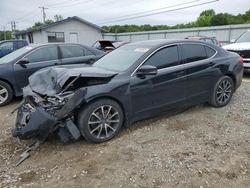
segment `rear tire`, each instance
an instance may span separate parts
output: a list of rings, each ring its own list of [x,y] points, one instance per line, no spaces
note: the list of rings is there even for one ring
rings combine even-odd
[[[83,107],[79,113],[78,118],[78,126],[81,132],[81,133],[86,140],[92,142],[99,143],[107,141],[111,139],[118,133],[121,128],[123,124],[123,112],[119,104],[116,102],[112,100],[108,99],[100,99],[87,104],[87,106]]]
[[[10,103],[13,97],[13,91],[10,85],[7,83],[3,81],[0,81],[0,107],[3,106],[4,106]]]
[[[213,106],[216,107],[222,107],[227,105],[230,101],[233,95],[235,87],[234,88],[234,83],[232,79],[230,77],[226,76],[222,76],[216,83],[213,89],[211,99],[209,103]]]

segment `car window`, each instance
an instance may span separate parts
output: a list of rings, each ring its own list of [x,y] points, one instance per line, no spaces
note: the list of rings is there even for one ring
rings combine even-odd
[[[91,51],[85,48],[84,49],[85,56],[95,55],[91,52]]]
[[[145,65],[151,65],[157,67],[159,69],[168,67],[176,65],[180,64],[179,63],[178,47],[176,46],[170,46],[172,47],[167,47],[158,51],[149,58],[144,64]]]
[[[0,45],[0,50],[12,50],[13,48],[13,42],[5,42],[1,44]]]
[[[141,47],[129,45],[127,46],[125,45],[109,53],[97,61],[92,65],[95,67],[100,67],[102,68],[120,72],[124,71],[130,67],[141,57],[150,49],[146,47]]]
[[[21,48],[25,46],[25,42],[23,41],[17,41],[16,45],[18,50],[20,48]]]
[[[30,64],[31,63],[47,61],[55,60],[58,59],[57,47],[55,46],[49,46],[51,47],[46,47],[35,50],[25,57],[29,60]]]
[[[208,58],[212,57],[216,52],[215,50],[207,46],[205,46],[206,53]]]
[[[78,46],[72,46],[74,45],[70,46],[69,45],[67,46],[60,46],[61,51],[62,53],[62,57],[63,59],[67,58],[78,57],[84,56],[84,52],[83,48],[82,48]]]
[[[188,63],[196,61],[202,60],[207,58],[206,49],[205,51],[205,46],[197,44],[183,44],[183,58],[185,63]]]

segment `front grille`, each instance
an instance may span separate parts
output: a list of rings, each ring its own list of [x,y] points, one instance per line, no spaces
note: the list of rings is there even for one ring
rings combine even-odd
[[[230,50],[228,51],[234,52],[238,54],[243,58],[250,58],[250,50],[234,51],[236,50]]]

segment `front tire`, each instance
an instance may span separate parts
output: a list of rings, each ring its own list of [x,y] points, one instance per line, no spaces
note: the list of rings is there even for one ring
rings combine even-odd
[[[13,91],[10,85],[7,83],[3,81],[0,81],[0,107],[3,106],[4,106],[10,103],[13,97]]]
[[[230,101],[234,92],[234,84],[233,80],[229,77],[227,76],[223,76],[218,80],[213,89],[212,96],[212,100],[211,98],[210,104],[215,107],[222,107],[227,105]]]
[[[88,141],[92,142],[99,143],[107,141],[111,139],[118,133],[121,128],[123,124],[123,112],[119,104],[116,102],[112,100],[108,99],[100,99],[102,100],[97,100],[88,104],[87,105],[86,107],[82,108],[80,112],[79,111],[78,121],[78,125],[81,132],[84,138]]]

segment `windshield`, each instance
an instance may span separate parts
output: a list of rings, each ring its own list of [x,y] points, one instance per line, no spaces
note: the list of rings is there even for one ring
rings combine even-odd
[[[250,31],[248,31],[246,32],[238,38],[236,42],[238,43],[241,42],[250,42]]]
[[[30,47],[29,45],[28,47],[24,47],[17,50],[1,58],[0,59],[0,64],[7,63],[12,61],[24,54],[34,48]]]
[[[149,50],[148,48],[144,48],[128,45],[130,46],[124,46],[113,51],[106,55],[96,62],[95,62],[93,66],[99,67],[107,69],[116,71],[121,72],[127,69],[140,58],[143,54]]]

